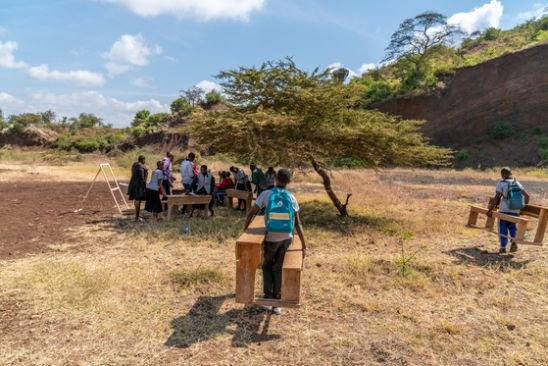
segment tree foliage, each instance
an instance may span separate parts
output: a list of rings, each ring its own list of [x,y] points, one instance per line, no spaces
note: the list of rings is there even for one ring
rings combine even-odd
[[[187,116],[191,114],[194,109],[193,107],[185,97],[179,97],[172,102],[170,106],[170,109],[172,113],[177,114],[180,116]]]
[[[194,107],[200,104],[203,100],[204,95],[205,91],[201,88],[196,86],[190,88],[183,91],[182,92],[183,97],[189,102],[192,107]]]
[[[376,111],[366,110],[358,107],[359,97],[354,87],[345,85],[332,78],[329,70],[309,73],[298,68],[290,58],[282,61],[266,62],[259,68],[241,68],[221,72],[218,76],[221,80],[229,106],[229,112],[211,112],[201,111],[193,116],[191,130],[202,144],[215,146],[218,151],[231,154],[243,161],[255,160],[264,164],[288,166],[292,168],[313,167],[323,180],[326,191],[341,214],[346,215],[346,204],[342,204],[333,191],[328,174],[323,170],[334,157],[347,157],[359,161],[362,166],[371,167],[396,165],[405,166],[444,165],[450,155],[448,150],[430,146],[418,131],[420,122],[400,120]]]
[[[389,61],[398,60],[406,56],[413,54],[421,56],[426,55],[428,51],[437,46],[450,46],[456,37],[465,34],[458,26],[448,24],[445,16],[436,12],[428,11],[418,15],[413,18],[408,18],[401,23],[397,31],[392,34],[390,43],[386,49],[386,53],[384,61]]]

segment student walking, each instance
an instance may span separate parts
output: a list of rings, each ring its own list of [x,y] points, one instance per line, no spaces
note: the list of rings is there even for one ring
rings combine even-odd
[[[500,213],[513,216],[520,216],[520,211],[529,202],[530,196],[525,190],[521,183],[514,178],[509,167],[505,167],[501,169],[502,180],[496,186],[496,193],[494,197],[487,213],[488,218],[492,216],[492,211],[498,208]],[[499,219],[500,250],[499,251],[500,254],[505,254],[509,236],[511,240],[510,252],[516,252],[518,248],[515,238],[516,234],[516,224],[514,223]]]
[[[152,213],[155,220],[158,221],[159,217],[159,213],[163,212],[160,196],[165,194],[163,190],[163,185],[164,177],[162,169],[164,165],[162,160],[156,163],[157,167],[152,173],[151,180],[147,186],[146,193],[146,197],[145,210]]]
[[[148,176],[148,170],[145,164],[146,162],[145,156],[140,155],[137,162],[132,165],[131,174],[131,178],[128,187],[128,191],[129,199],[134,201],[135,210],[136,214],[135,217],[135,221],[141,221],[140,215],[141,203],[144,199],[145,201],[146,184]]]
[[[256,203],[246,217],[245,230],[249,227],[255,215],[259,213],[261,209],[266,209],[265,217],[266,235],[264,243],[264,255],[262,268],[263,274],[263,284],[264,298],[277,299],[281,299],[282,270],[285,254],[292,242],[295,228],[302,243],[303,256],[305,255],[306,245],[303,230],[299,213],[299,206],[295,197],[286,188],[290,181],[291,173],[286,169],[280,169],[276,176],[276,187],[270,190],[266,190],[257,198]],[[277,307],[272,308],[266,305],[264,309],[271,310],[276,314],[281,314],[281,309]]]

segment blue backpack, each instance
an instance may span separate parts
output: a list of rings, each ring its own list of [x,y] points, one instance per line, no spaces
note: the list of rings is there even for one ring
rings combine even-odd
[[[505,198],[509,209],[520,210],[525,207],[525,199],[523,194],[523,190],[517,182],[515,178],[514,181],[508,182],[508,192]]]
[[[290,194],[286,189],[278,188],[273,188],[267,205],[265,214],[266,232],[287,233],[293,233],[294,229],[294,216],[295,214]]]

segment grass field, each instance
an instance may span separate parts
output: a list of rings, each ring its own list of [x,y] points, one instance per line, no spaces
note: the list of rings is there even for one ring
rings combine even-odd
[[[300,202],[308,245],[303,274],[303,306],[297,310],[287,310],[279,317],[234,303],[234,242],[242,230],[243,214],[220,208],[211,220],[178,218],[172,222],[137,223],[113,213],[111,219],[68,228],[71,239],[50,245],[50,250],[0,260],[0,365],[270,365],[548,365],[548,286],[547,247],[522,246],[514,256],[498,256],[497,236],[465,227],[468,203],[484,203],[498,179],[496,171],[438,171],[397,169],[337,171],[332,176],[340,193],[352,192],[349,218],[337,218],[316,176],[299,173],[292,188]],[[97,168],[88,162],[73,162],[62,166],[17,164],[2,162],[3,181],[12,184],[25,180],[62,182],[66,180],[90,181]],[[538,204],[548,205],[548,182],[544,171],[519,170],[517,175]],[[190,224],[191,234],[182,234],[181,226]],[[127,171],[119,167],[116,171],[122,176]]]

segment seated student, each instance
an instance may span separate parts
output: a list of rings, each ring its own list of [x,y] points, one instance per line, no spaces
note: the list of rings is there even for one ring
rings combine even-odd
[[[251,191],[251,185],[248,177],[243,170],[233,166],[231,166],[230,169],[234,176],[234,182],[236,190],[247,191]],[[246,211],[247,209],[246,204],[246,200],[242,199],[238,199],[238,210]],[[242,207],[243,204],[243,209]]]
[[[496,186],[496,194],[492,201],[494,203],[489,208],[486,216],[491,217],[493,210],[500,206],[499,212],[505,214],[513,216],[520,216],[520,211],[529,202],[530,196],[523,187],[513,176],[510,167],[503,167],[500,172],[502,179]],[[516,252],[518,248],[515,239],[517,229],[515,223],[503,220],[499,220],[500,247],[499,254],[505,254],[509,236],[511,240],[510,252]]]
[[[276,172],[273,167],[269,167],[266,173],[265,172],[264,183],[266,189],[271,189],[275,187],[275,184]]]
[[[212,195],[214,190],[215,183],[215,179],[212,174],[208,170],[207,165],[202,165],[198,174],[194,179],[193,187],[193,191],[198,195]],[[208,206],[211,216],[214,216],[213,206],[214,202],[213,197]],[[193,205],[193,211],[195,208],[201,210],[205,209],[204,205]]]
[[[221,171],[219,175],[220,175],[220,183],[216,184],[215,186],[214,195],[216,202],[220,205],[224,204],[224,199],[226,195],[226,189],[229,189],[234,188],[234,184],[231,178],[229,177],[231,176],[230,172],[222,171]]]
[[[159,219],[158,215],[163,211],[161,202],[160,195],[164,195],[163,184],[164,176],[162,170],[164,165],[162,161],[157,161],[157,167],[152,173],[151,181],[148,184],[146,188],[146,197],[145,210],[153,213],[153,217],[156,221]]]
[[[299,206],[296,199],[286,188],[290,181],[290,172],[286,169],[280,169],[276,176],[276,188],[265,191],[257,198],[255,206],[251,209],[246,218],[245,228],[247,229],[251,223],[254,217],[261,209],[266,208],[265,220],[266,228],[266,235],[264,243],[264,255],[262,268],[263,274],[263,282],[264,298],[281,299],[282,274],[282,270],[285,254],[293,239],[293,230],[296,229],[302,244],[303,257],[306,249],[305,239],[299,213]],[[276,314],[281,314],[281,309],[277,307],[272,308],[265,305],[264,309],[271,310]]]

